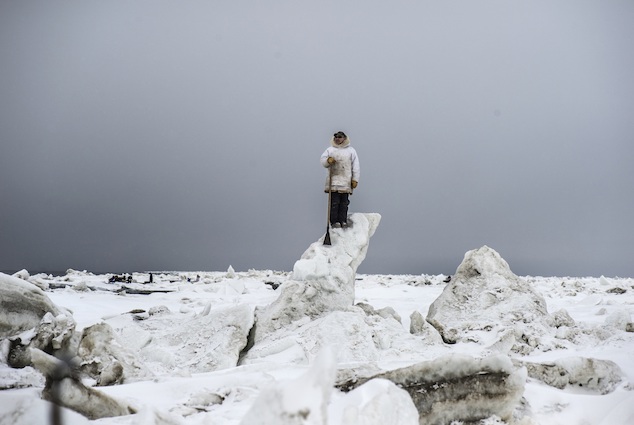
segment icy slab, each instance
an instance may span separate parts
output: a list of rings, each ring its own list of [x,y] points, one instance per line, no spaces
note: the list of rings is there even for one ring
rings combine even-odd
[[[388,379],[409,393],[419,413],[421,424],[447,424],[459,421],[473,423],[495,416],[505,420],[510,420],[523,395],[526,378],[526,369],[515,367],[508,356],[496,355],[478,359],[465,355],[448,355],[426,362],[360,379],[359,378],[339,383],[338,387],[348,391],[374,379]]]
[[[400,317],[393,309],[387,308],[376,310],[366,304],[353,305],[356,269],[365,257],[370,239],[378,225],[381,217],[377,214],[353,214],[350,219],[352,227],[345,229],[331,229],[332,246],[324,246],[321,238],[310,246],[296,263],[290,280],[280,287],[281,294],[273,303],[264,307],[256,307],[255,324],[251,332],[248,347],[242,355],[240,365],[265,361],[292,364],[308,364],[325,347],[333,345],[339,362],[362,362],[382,360],[399,356],[406,352],[423,352],[428,344],[437,342],[422,335],[414,337],[403,328]]]
[[[128,345],[122,344],[111,326],[107,323],[102,322],[83,329],[77,352],[81,362],[81,370],[89,376],[96,380],[97,385],[104,386],[119,384],[137,379],[152,377],[151,373],[136,356],[136,350],[132,350]]]
[[[295,379],[277,382],[261,391],[260,395],[251,408],[242,419],[241,424],[319,425],[328,424],[367,425],[415,425],[419,423],[418,412],[409,394],[390,381],[383,379],[375,379],[347,393],[338,393],[334,388],[337,357],[333,346],[324,347],[311,364],[307,372]]]
[[[317,280],[329,277],[340,279],[344,283],[350,280],[350,273],[354,275],[358,267],[365,258],[371,237],[375,232],[381,220],[380,214],[374,213],[354,213],[349,217],[349,228],[330,228],[332,245],[323,245],[323,237],[311,244],[294,266],[292,278],[296,280]]]
[[[405,330],[400,323],[391,318],[386,319],[377,315],[368,316],[359,308],[351,306],[350,311],[331,312],[314,320],[305,322],[292,329],[280,329],[272,333],[249,349],[245,356],[241,359],[240,364],[249,364],[261,362],[270,362],[290,364],[307,364],[325,347],[332,346],[340,363],[374,362],[382,360],[397,359],[406,353],[417,355],[425,352],[434,341],[429,341],[419,337],[415,337]]]
[[[0,273],[0,340],[7,337],[12,343],[3,345],[2,361],[13,367],[21,368],[31,365],[31,355],[30,348],[45,349],[51,352],[63,351],[67,350],[76,325],[69,311],[54,304],[40,288],[18,277]],[[16,274],[28,278],[28,272]]]
[[[56,306],[46,295],[43,291],[34,285],[20,278],[0,273],[0,338],[5,337],[10,337],[39,326],[41,320],[47,313],[51,313],[55,317],[67,311]]]
[[[269,388],[264,390],[241,421],[240,425],[266,425],[270,424],[283,425],[322,425],[327,423],[327,408],[332,393],[335,376],[336,359],[334,353],[328,349],[324,349],[315,359],[309,370],[302,376],[294,380],[276,383]]]
[[[515,361],[516,364],[526,367],[529,377],[559,389],[572,388],[585,390],[591,393],[606,394],[611,392],[623,381],[624,373],[617,364],[611,361],[574,356],[561,358],[549,363],[539,363]]]
[[[466,253],[463,261],[457,269],[455,274],[440,296],[431,304],[426,320],[437,329],[446,343],[455,343],[459,341],[467,341],[482,342],[483,333],[491,333],[494,339],[499,338],[510,350],[524,354],[529,353],[541,344],[540,337],[548,332],[554,325],[553,318],[549,315],[544,298],[528,283],[513,273],[505,260],[494,249],[484,246]]]
[[[431,344],[437,344],[443,342],[441,337],[439,333],[425,320],[420,312],[414,311],[410,316],[410,334],[417,335],[422,337]]]
[[[419,425],[419,414],[409,394],[389,380],[376,378],[362,385],[347,393],[338,400],[333,400],[329,409],[329,423],[351,425]]]
[[[182,367],[193,373],[207,372],[235,367],[238,361],[240,353],[247,343],[247,338],[253,323],[253,309],[244,303],[235,305],[213,308],[209,305],[194,317],[188,317],[174,322],[174,316],[167,314],[152,317],[146,321],[142,322],[141,326],[147,329],[158,329],[160,333],[154,332],[153,341],[142,349],[142,358],[148,361],[159,351],[170,352],[170,347],[179,346],[180,348],[173,352],[174,362],[173,366]]]
[[[31,365],[31,348],[46,350],[52,353],[64,353],[70,350],[75,332],[76,323],[70,315],[62,314],[55,316],[48,311],[41,320],[38,326],[34,328],[9,338],[8,352],[6,357],[6,361],[9,366],[16,368],[20,368]],[[5,357],[3,354],[3,361]]]
[[[245,303],[214,308],[208,305],[200,312],[195,315],[170,312],[167,308],[158,307],[150,310],[150,314],[142,320],[129,315],[116,316],[108,319],[105,323],[94,325],[88,335],[85,329],[80,348],[80,354],[85,365],[95,365],[95,370],[92,374],[100,384],[106,375],[106,382],[112,381],[110,370],[118,364],[123,367],[123,375],[111,383],[138,381],[151,375],[160,375],[175,368],[185,370],[189,373],[201,373],[230,368],[237,365],[240,353],[247,343],[247,338],[253,323],[253,309]],[[108,331],[111,327],[115,332]]]
[[[365,258],[371,237],[378,226],[381,216],[375,213],[354,213],[349,219],[351,226],[345,229],[330,229],[332,245],[324,245],[322,238],[310,245],[294,266],[291,280],[283,285],[278,299],[268,306],[256,309],[256,326],[253,338],[256,343],[277,330],[283,328],[296,327],[307,320],[312,320],[330,311],[345,311],[354,304],[354,287],[356,271],[358,267]]]
[[[30,349],[34,367],[43,373],[46,377],[46,385],[42,393],[42,399],[55,402],[60,405],[75,411],[90,419],[95,419],[127,415],[135,413],[135,409],[125,402],[113,398],[101,392],[86,386],[74,375],[69,366],[60,360],[37,349]]]

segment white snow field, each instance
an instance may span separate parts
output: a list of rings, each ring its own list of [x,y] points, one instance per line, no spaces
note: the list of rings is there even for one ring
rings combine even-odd
[[[486,246],[469,251],[453,275],[357,275],[381,216],[357,213],[351,216],[352,228],[331,230],[332,246],[323,246],[321,238],[309,246],[291,271],[250,270],[143,272],[122,276],[70,270],[63,276],[19,272],[12,276],[0,273],[0,425],[52,424],[53,404],[48,401],[55,386],[44,377],[57,374],[64,354],[74,357],[59,383],[61,410],[61,425],[184,424],[338,424],[355,425],[428,423],[634,425],[634,331],[631,318],[634,307],[634,278],[515,276],[501,254]]]

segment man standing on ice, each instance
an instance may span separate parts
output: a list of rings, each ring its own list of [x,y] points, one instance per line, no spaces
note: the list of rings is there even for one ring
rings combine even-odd
[[[325,189],[326,193],[330,192],[330,223],[332,227],[348,227],[347,216],[349,201],[349,196],[357,186],[360,175],[360,166],[358,157],[354,148],[350,145],[350,141],[343,131],[339,131],[333,135],[329,146],[321,156],[321,163],[324,167],[329,168],[329,176],[326,181]]]

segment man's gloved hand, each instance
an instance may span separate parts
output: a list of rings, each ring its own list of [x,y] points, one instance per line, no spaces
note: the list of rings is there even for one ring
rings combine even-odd
[[[352,188],[355,189],[357,187],[358,183],[356,180],[352,180],[351,183]]]
[[[332,157],[328,157],[327,162],[327,163],[331,165],[335,163],[337,161]]]

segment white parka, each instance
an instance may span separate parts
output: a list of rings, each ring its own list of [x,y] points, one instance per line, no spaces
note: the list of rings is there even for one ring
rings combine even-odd
[[[360,166],[358,157],[355,149],[350,146],[350,142],[348,138],[340,145],[335,144],[334,137],[330,140],[331,146],[327,148],[321,156],[320,160],[322,165],[327,168],[332,167],[332,192],[352,193],[352,180],[359,182],[360,174]],[[330,166],[327,161],[328,157],[333,157],[336,162]],[[327,177],[324,191],[328,192],[330,185]]]

